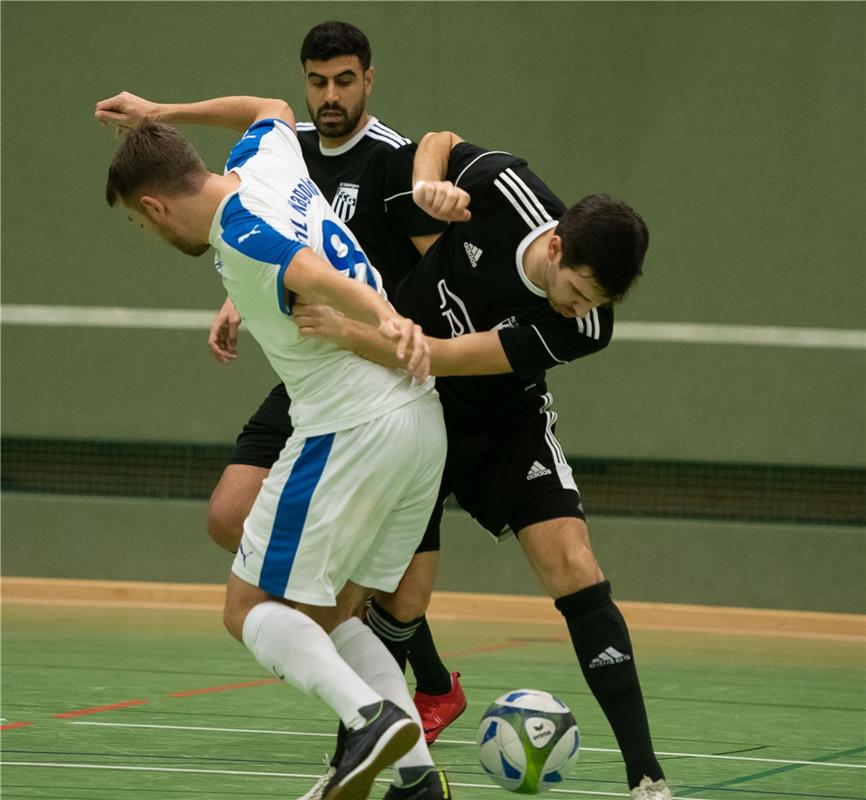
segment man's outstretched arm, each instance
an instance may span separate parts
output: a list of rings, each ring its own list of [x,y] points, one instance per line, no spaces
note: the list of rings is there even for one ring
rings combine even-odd
[[[230,96],[189,103],[157,103],[124,91],[117,95],[100,101],[96,104],[95,118],[104,125],[113,124],[121,130],[136,128],[144,118],[167,123],[180,123],[209,125],[243,132],[259,119],[279,118],[294,127],[295,121],[292,110],[284,100],[249,96]]]

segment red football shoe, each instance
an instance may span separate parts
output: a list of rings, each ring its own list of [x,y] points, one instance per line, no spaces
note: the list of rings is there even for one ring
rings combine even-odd
[[[416,691],[413,700],[421,718],[425,740],[428,745],[432,744],[447,726],[454,722],[463,712],[467,706],[467,701],[459,681],[460,672],[451,672],[452,687],[447,693],[435,695],[426,694]]]

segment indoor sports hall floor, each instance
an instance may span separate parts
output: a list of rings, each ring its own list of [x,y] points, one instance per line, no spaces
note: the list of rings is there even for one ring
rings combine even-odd
[[[324,707],[268,677],[222,629],[218,611],[7,603],[3,611],[2,798],[50,798],[54,800],[143,800],[199,798],[294,798],[304,793],[322,770],[322,755],[332,750],[334,723]],[[696,800],[862,800],[866,795],[866,682],[863,637],[768,636],[638,630],[633,635],[656,745],[676,796]],[[613,737],[583,683],[560,625],[433,620],[434,631],[449,666],[462,672],[470,707],[432,749],[437,761],[447,769],[457,800],[481,800],[509,795],[489,782],[476,762],[474,741],[476,725],[487,704],[507,689],[528,687],[548,689],[571,705],[582,733],[581,756],[571,776],[556,796],[587,798],[625,797],[622,767]],[[387,785],[383,780],[371,797],[381,798]]]

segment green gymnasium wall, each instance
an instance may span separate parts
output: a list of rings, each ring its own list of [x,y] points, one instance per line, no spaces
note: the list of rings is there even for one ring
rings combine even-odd
[[[105,172],[116,142],[91,119],[95,101],[125,89],[156,99],[183,100],[242,93],[285,97],[305,118],[298,50],[305,31],[328,17],[357,23],[371,38],[377,75],[369,110],[414,139],[431,129],[452,129],[476,143],[520,154],[569,203],[598,190],[621,196],[645,215],[652,241],[641,282],[617,313],[620,321],[720,324],[860,330],[866,329],[866,272],[864,158],[866,151],[866,7],[863,3],[449,2],[4,2],[0,7],[2,30],[2,303],[216,310],[224,295],[208,255],[196,261],[140,237],[103,200]],[[569,456],[862,468],[866,465],[866,358],[863,349],[619,341],[600,355],[550,373],[560,415],[559,436]],[[227,444],[274,381],[253,340],[243,337],[241,360],[226,369],[209,359],[203,331],[2,325],[2,420],[4,436]],[[188,128],[212,169],[219,169],[233,138],[228,132]],[[863,560],[863,535],[843,552]]]

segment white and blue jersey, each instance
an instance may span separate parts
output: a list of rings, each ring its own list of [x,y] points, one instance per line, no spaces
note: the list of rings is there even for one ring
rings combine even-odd
[[[225,171],[233,171],[242,179],[238,191],[224,198],[213,219],[209,240],[217,253],[216,263],[229,296],[292,398],[292,420],[297,436],[311,436],[347,429],[380,416],[432,391],[432,381],[416,387],[405,373],[374,364],[328,342],[301,337],[292,318],[292,299],[283,286],[283,276],[296,253],[308,246],[350,279],[363,282],[384,296],[380,278],[349,229],[337,217],[308,174],[295,133],[287,123],[273,118],[253,124],[230,152]]]

